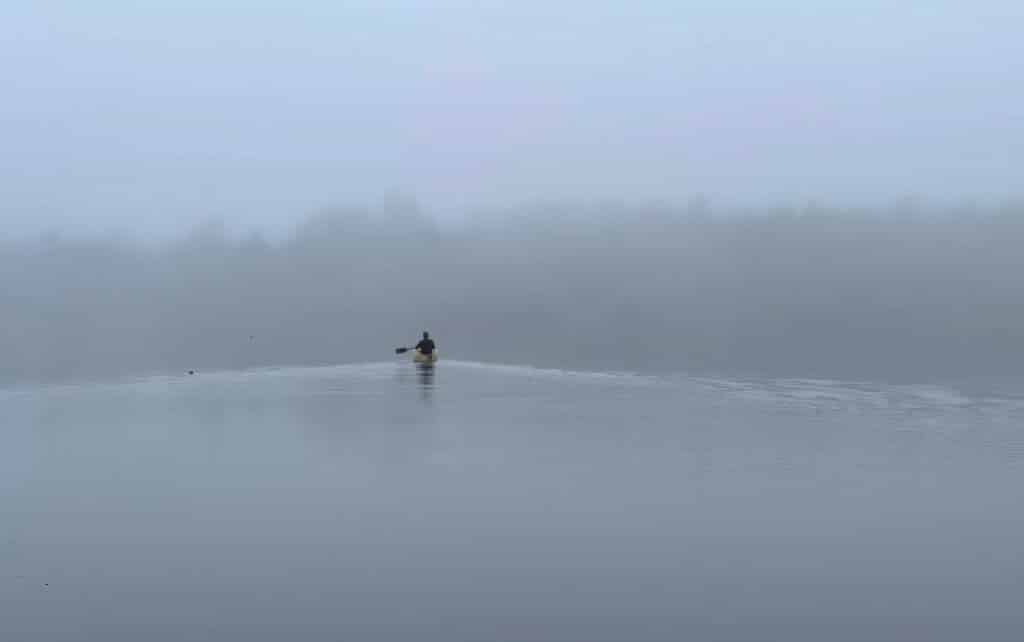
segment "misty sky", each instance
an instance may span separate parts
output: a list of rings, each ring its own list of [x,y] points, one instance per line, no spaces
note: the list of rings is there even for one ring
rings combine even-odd
[[[56,228],[99,235],[122,229],[163,236],[214,216],[240,227],[282,228],[321,206],[401,197],[418,199],[430,212],[443,212],[543,199],[684,199],[699,191],[719,202],[861,201],[915,195],[938,199],[1001,198],[1013,195],[1024,149],[1024,4],[1020,0],[824,2],[820,0],[660,2],[348,2],[309,0],[299,3],[178,0],[174,2],[15,2],[0,7],[4,35],[0,42],[1,236],[19,236]]]

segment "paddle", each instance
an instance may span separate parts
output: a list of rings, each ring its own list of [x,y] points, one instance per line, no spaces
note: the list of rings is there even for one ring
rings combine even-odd
[[[400,347],[395,349],[395,353],[398,354],[403,354],[411,349],[409,348],[404,347]]]

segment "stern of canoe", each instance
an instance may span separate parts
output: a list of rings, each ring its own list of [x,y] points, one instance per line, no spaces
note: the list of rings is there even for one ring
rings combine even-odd
[[[424,354],[417,350],[413,350],[413,359],[414,363],[427,364],[437,363],[438,359],[438,352],[435,350],[432,354],[428,355]]]

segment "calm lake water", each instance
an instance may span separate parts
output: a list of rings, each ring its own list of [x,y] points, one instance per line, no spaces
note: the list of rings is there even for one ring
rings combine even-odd
[[[1024,398],[926,386],[890,386],[819,381],[737,380],[580,373],[450,362],[426,372],[404,363],[213,373],[102,384],[0,390],[0,639],[13,641],[370,641],[925,640],[1024,640]]]

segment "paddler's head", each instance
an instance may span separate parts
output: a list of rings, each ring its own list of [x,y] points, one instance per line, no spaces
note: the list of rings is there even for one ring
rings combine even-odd
[[[423,334],[423,339],[429,339],[429,332],[424,331]]]

